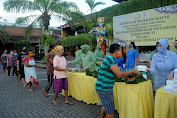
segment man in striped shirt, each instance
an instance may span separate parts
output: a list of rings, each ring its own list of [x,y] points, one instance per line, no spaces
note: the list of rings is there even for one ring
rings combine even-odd
[[[135,70],[133,70],[129,72],[122,72],[119,68],[116,62],[116,58],[120,53],[120,45],[116,44],[112,44],[109,51],[110,53],[103,61],[103,62],[99,71],[98,79],[95,87],[98,94],[102,102],[103,106],[101,110],[101,118],[105,118],[106,115],[106,118],[113,118],[114,116],[114,103],[113,92],[113,88],[115,81],[116,77],[126,77],[130,75],[131,74],[137,75],[141,74],[139,73]]]

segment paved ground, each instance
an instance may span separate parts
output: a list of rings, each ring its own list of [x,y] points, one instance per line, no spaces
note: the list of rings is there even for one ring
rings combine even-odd
[[[53,89],[52,89],[48,92],[52,94],[48,97],[49,98],[44,97],[42,92],[45,87],[47,83],[47,81],[46,70],[41,68],[38,69],[37,72],[40,87],[34,86],[34,91],[35,92],[31,93],[28,91],[28,87],[24,88],[23,87],[21,81],[17,83],[15,78],[12,78],[8,79],[7,76],[3,77],[2,71],[2,67],[0,67],[0,118],[24,118],[28,117],[35,118],[49,118],[47,117],[54,118],[99,118],[100,116],[100,112],[101,106],[93,105],[87,105],[86,103],[80,102],[76,100],[69,96],[69,100],[74,103],[74,105],[70,105],[64,104],[64,97],[60,98],[56,98],[59,104],[59,106],[53,106],[51,103],[53,99]],[[117,118],[117,114],[116,112],[115,118]],[[71,67],[73,66],[72,64]]]

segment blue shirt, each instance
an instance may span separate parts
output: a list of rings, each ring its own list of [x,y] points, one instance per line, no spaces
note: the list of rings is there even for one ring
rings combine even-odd
[[[115,64],[117,64],[116,61],[116,59],[110,55],[108,55],[103,61],[103,62],[100,68],[98,76],[98,80],[97,80],[95,88],[98,90],[106,91],[113,90],[114,82],[115,84],[116,75],[111,71],[110,67]]]
[[[127,57],[126,64],[127,68],[131,68],[129,69],[134,68],[135,64],[135,58],[138,58],[138,54],[137,50],[133,48],[132,51],[130,50],[127,51]]]
[[[124,61],[123,56],[120,58],[118,58],[116,59],[118,67],[120,67],[124,72],[125,70],[125,68],[123,66]]]

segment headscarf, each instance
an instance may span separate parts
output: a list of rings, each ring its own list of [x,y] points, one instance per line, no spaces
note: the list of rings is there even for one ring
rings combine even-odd
[[[91,46],[84,44],[86,45],[83,45],[81,46],[81,50],[85,52],[86,53],[89,51],[90,47]]]
[[[54,49],[55,52],[57,52],[62,49],[63,49],[63,47],[59,45],[60,46],[56,46]]]
[[[168,46],[168,40],[164,38],[165,39],[160,39],[156,44],[156,48],[157,46],[157,44],[160,43],[161,44],[163,48],[163,52],[158,52],[164,55],[166,54]]]

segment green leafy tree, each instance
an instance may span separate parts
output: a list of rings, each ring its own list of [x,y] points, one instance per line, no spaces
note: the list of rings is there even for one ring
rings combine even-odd
[[[91,18],[92,16],[92,14],[96,6],[101,5],[105,5],[105,3],[104,2],[100,2],[99,0],[99,2],[95,2],[95,0],[85,0],[86,4],[87,3],[90,8],[91,14]]]
[[[0,26],[0,42],[4,45],[8,43],[10,36],[10,34],[6,31],[5,30],[5,26]]]
[[[54,44],[55,39],[54,38],[53,36],[44,34],[42,36],[41,45],[44,46],[48,47],[50,45]]]
[[[38,11],[42,14],[38,15],[31,15],[24,17],[19,17],[16,21],[17,24],[26,24],[30,23],[29,27],[36,25],[38,23],[43,25],[44,27],[44,31],[48,31],[49,27],[49,23],[51,19],[52,16],[56,18],[57,19],[61,19],[66,16],[69,12],[77,10],[77,8],[76,4],[72,2],[68,2],[61,0],[25,0],[9,0],[5,1],[3,5],[4,5],[4,10],[6,10],[8,12],[15,12],[19,13],[20,12],[24,13],[29,12],[34,12]]]
[[[22,47],[24,46],[27,47],[27,50],[31,45],[30,41],[24,40],[19,41],[21,42],[16,42],[15,44],[15,48],[18,50]]]

